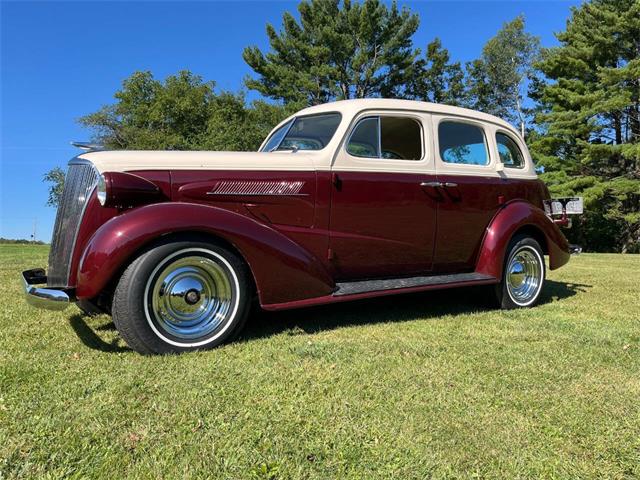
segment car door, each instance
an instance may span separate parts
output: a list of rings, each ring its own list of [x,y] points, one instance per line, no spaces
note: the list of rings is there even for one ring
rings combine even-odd
[[[332,185],[329,233],[329,253],[336,278],[340,280],[404,276],[431,271],[432,266],[436,213],[436,192],[425,184],[435,181],[435,172],[426,137],[430,120],[428,115],[399,112],[367,112],[356,117],[346,139],[338,149],[332,167]]]
[[[437,220],[438,229],[435,243],[434,270],[438,272],[455,273],[473,270],[479,249],[487,227],[500,205],[502,189],[506,180],[496,172],[491,136],[492,130],[483,123],[464,118],[434,115],[435,164],[442,198],[438,207]]]

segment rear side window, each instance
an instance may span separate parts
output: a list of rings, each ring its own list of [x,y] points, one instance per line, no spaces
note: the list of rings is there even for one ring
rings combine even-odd
[[[506,134],[500,133],[496,133],[496,139],[499,156],[501,161],[505,167],[514,168],[524,168],[524,158],[520,149],[514,140]]]
[[[477,126],[467,123],[448,121],[444,121],[439,124],[438,132],[439,142],[439,151],[441,159],[445,162],[450,163],[474,165],[488,165],[489,161],[489,155],[486,141],[483,129]]]
[[[349,139],[347,150],[349,154],[359,157],[406,160],[420,160],[422,156],[422,141],[421,126],[416,120],[405,117],[370,117],[363,119],[358,123]]]

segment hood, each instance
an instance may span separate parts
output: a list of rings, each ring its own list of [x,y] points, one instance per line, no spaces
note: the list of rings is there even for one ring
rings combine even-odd
[[[97,168],[100,173],[151,170],[314,170],[314,159],[318,158],[318,153],[310,151],[256,152],[221,152],[199,151],[134,151],[121,150],[117,151],[94,151],[81,154],[77,158],[89,161]]]

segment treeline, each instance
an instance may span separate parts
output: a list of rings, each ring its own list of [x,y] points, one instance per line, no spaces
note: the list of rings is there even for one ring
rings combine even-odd
[[[586,250],[640,252],[640,0],[593,0],[573,9],[565,31],[558,34],[559,47],[541,48],[537,38],[528,33],[522,15],[507,23],[484,45],[479,58],[464,65],[453,60],[438,38],[419,49],[412,40],[419,24],[419,16],[393,2],[390,7],[377,0],[362,1],[316,0],[299,3],[299,19],[285,12],[280,29],[266,25],[270,48],[266,53],[251,45],[244,50],[243,58],[256,74],[244,80],[247,88],[259,92],[264,99],[247,104],[243,92],[216,92],[215,84],[185,70],[159,81],[149,72],[137,72],[125,80],[115,95],[115,102],[79,120],[94,133],[94,140],[114,149],[165,149],[254,150],[277,122],[304,106],[347,98],[384,97],[413,99],[464,106],[496,115],[513,123],[526,138],[539,171],[554,195],[584,195],[586,212],[568,233],[571,241],[582,244]],[[56,204],[60,191],[60,171],[51,171],[47,180],[53,184],[50,203]]]
[[[36,240],[38,241],[35,241],[27,239],[9,239],[1,237],[0,238],[0,244],[28,244],[45,245],[46,243],[42,241]]]

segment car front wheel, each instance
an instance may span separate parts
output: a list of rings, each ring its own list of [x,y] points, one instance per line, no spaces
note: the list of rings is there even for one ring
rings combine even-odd
[[[513,309],[533,306],[539,298],[545,279],[545,265],[543,252],[538,242],[533,238],[526,236],[519,236],[512,239],[507,250],[507,254],[502,276],[502,281],[495,286],[495,293],[498,304],[502,309]]]
[[[152,248],[132,262],[121,277],[115,291],[112,310],[114,323],[123,338],[131,348],[143,354],[160,353],[174,353],[215,347],[237,335],[244,324],[250,309],[251,304],[249,273],[243,261],[235,254],[223,247],[202,242],[182,241],[166,243]]]

